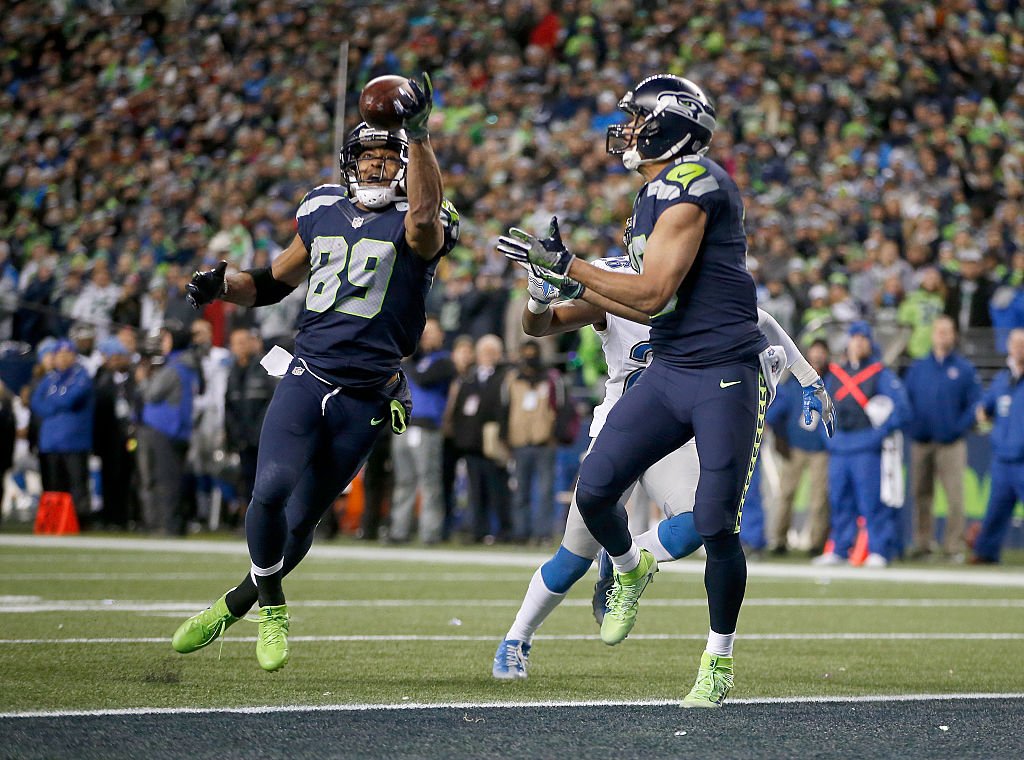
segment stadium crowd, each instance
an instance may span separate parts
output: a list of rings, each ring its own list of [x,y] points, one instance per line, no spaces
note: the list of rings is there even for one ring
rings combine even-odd
[[[709,154],[733,175],[745,196],[750,268],[758,282],[762,306],[805,345],[865,318],[886,341],[888,362],[929,356],[934,318],[945,312],[972,341],[1003,352],[1010,328],[1024,326],[1024,10],[1016,0],[711,2],[672,3],[607,0],[407,3],[237,2],[8,2],[0,26],[0,340],[60,372],[72,346],[95,378],[100,367],[141,387],[131,421],[144,420],[146,387],[166,405],[174,386],[157,359],[193,343],[196,364],[209,363],[199,396],[224,397],[229,364],[246,369],[265,345],[287,341],[302,301],[301,290],[277,306],[247,311],[217,302],[197,320],[182,295],[192,271],[226,258],[234,269],[265,265],[293,237],[295,208],[312,185],[331,181],[335,79],[339,44],[348,42],[347,125],[357,122],[356,99],[363,84],[378,74],[431,72],[437,92],[431,132],[449,196],[462,215],[461,243],[439,268],[427,309],[438,317],[443,349],[457,349],[456,337],[500,336],[509,359],[521,364],[523,281],[492,248],[496,237],[512,224],[540,230],[557,213],[570,249],[589,257],[621,254],[622,225],[640,181],[604,150],[604,128],[622,118],[615,104],[627,87],[656,70],[680,73],[701,83],[716,102],[719,126]],[[585,331],[577,339],[539,346],[545,362],[557,359],[593,394],[600,375],[597,342]],[[139,439],[139,466],[149,457],[195,462],[199,493],[210,493],[215,447],[199,451],[170,434],[165,441]],[[472,470],[476,501],[485,505],[493,475],[486,456]],[[56,482],[82,471],[81,458],[63,457],[42,467]],[[172,476],[155,467],[151,490],[173,500]],[[210,424],[214,441],[231,418],[198,415],[196,429]],[[253,430],[234,431],[239,449],[254,449]]]

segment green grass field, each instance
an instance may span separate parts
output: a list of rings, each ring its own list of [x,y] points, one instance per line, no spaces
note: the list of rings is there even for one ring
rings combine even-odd
[[[708,627],[702,579],[699,572],[661,572],[644,597],[634,635],[614,649],[600,643],[590,609],[593,570],[546,622],[534,644],[530,677],[526,682],[497,682],[489,674],[495,646],[509,626],[540,554],[461,552],[458,562],[431,560],[452,555],[419,551],[404,561],[402,550],[335,549],[332,557],[314,552],[285,583],[293,614],[291,661],[280,673],[261,672],[254,658],[255,625],[241,621],[229,631],[219,657],[217,644],[185,657],[172,651],[168,640],[179,622],[236,583],[248,564],[242,543],[221,543],[232,554],[183,552],[135,541],[104,549],[43,545],[0,545],[0,673],[0,712],[111,708],[531,701],[678,699],[691,685]],[[737,642],[734,698],[1020,692],[1024,681],[1024,572],[1010,570],[949,570],[949,583],[823,579],[807,569],[797,578],[765,577],[753,563]],[[1000,573],[1016,585],[994,586],[970,582]],[[507,556],[512,564],[472,564],[477,557],[490,560]]]

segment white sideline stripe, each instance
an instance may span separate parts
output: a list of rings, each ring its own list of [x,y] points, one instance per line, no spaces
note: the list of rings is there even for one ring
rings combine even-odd
[[[0,597],[0,614],[23,614],[49,612],[189,612],[203,609],[209,602],[172,600],[154,601],[105,599],[91,600],[47,600],[37,596]],[[743,602],[745,607],[781,608],[788,607],[839,607],[950,608],[1024,608],[1024,599],[957,599],[811,598],[749,598]],[[289,605],[295,608],[416,608],[424,607],[445,608],[519,608],[521,599],[488,600],[474,599],[329,599],[297,601]],[[678,599],[648,599],[642,604],[646,608],[706,608],[707,600],[696,598]],[[593,602],[586,599],[565,599],[560,606],[589,608]]]
[[[845,640],[852,641],[919,640],[936,641],[940,640],[1009,641],[1024,640],[1024,633],[791,633],[741,634],[743,641],[800,641],[817,640],[822,641]],[[289,636],[291,642],[465,642],[498,641],[495,635],[423,634],[402,634],[358,635],[329,635]],[[0,639],[0,645],[37,644],[119,644],[142,643],[169,644],[169,637],[140,637],[136,638],[65,638],[43,639]],[[650,641],[704,641],[707,637],[703,634],[631,634],[629,640]],[[600,634],[563,634],[559,635],[536,635],[534,640],[561,641],[600,641]],[[252,643],[257,637],[224,637],[223,641],[230,643]]]
[[[535,701],[455,702],[421,703],[407,702],[397,703],[322,705],[301,705],[193,708],[171,708],[149,707],[87,710],[71,710],[0,712],[0,719],[21,718],[105,717],[150,715],[261,714],[295,712],[359,712],[413,710],[463,709],[574,708],[616,706],[671,706],[680,702],[676,699],[626,701],[614,700],[567,701]],[[903,702],[987,700],[1024,699],[1024,693],[957,693],[953,694],[915,694],[893,695],[772,697],[728,699],[729,705],[767,705],[771,704]]]
[[[11,573],[0,576],[6,581],[132,581],[139,580],[150,581],[217,580],[228,582],[237,582],[237,575],[225,573],[151,573]],[[430,582],[521,582],[529,578],[524,574],[496,574],[443,573],[429,576]],[[302,572],[299,580],[319,582],[347,582],[352,581],[367,582],[366,574],[346,573],[312,573]],[[424,579],[423,573],[385,573],[373,576],[372,582],[406,582]],[[54,559],[51,555],[47,560],[52,563]]]
[[[848,580],[908,583],[927,583],[1024,588],[1024,572],[990,568],[921,569],[896,567],[878,569],[843,567],[820,567],[807,564],[780,564],[751,562],[748,566],[748,577],[814,580]],[[313,558],[499,567],[522,567],[534,569],[551,557],[550,553],[523,553],[490,549],[461,551],[404,547],[400,548],[372,546],[327,546],[313,546],[308,556]],[[0,546],[115,551],[144,551],[149,558],[153,553],[234,555],[249,558],[245,542],[178,539],[111,538],[26,535],[0,535]],[[685,560],[658,565],[661,572],[704,575],[704,561]]]

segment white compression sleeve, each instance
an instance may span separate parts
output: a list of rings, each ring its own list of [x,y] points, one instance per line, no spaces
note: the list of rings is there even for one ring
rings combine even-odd
[[[819,379],[818,374],[805,359],[793,340],[771,315],[762,309],[758,309],[758,326],[766,336],[772,345],[780,345],[785,349],[787,357],[787,365],[800,384],[804,387],[811,385]]]

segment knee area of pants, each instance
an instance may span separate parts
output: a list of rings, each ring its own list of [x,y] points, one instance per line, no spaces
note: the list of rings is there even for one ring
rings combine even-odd
[[[578,487],[591,492],[601,494],[608,489],[612,482],[615,470],[614,463],[605,453],[597,451],[592,451],[584,459],[580,466]]]
[[[722,531],[711,535],[702,535],[703,542],[709,561],[718,561],[731,559],[738,554],[743,554],[739,534],[732,531]]]
[[[574,583],[584,576],[592,564],[592,559],[578,556],[561,546],[554,556],[541,567],[541,576],[546,587],[553,593],[566,593]]]

